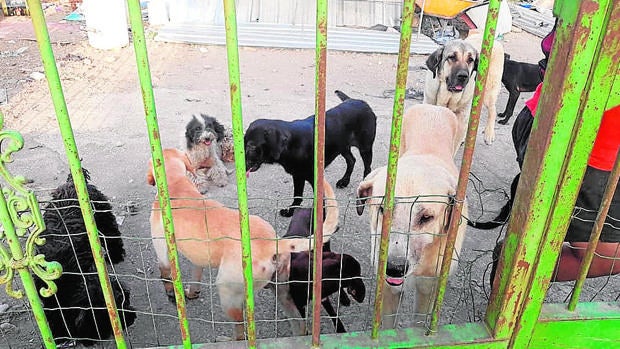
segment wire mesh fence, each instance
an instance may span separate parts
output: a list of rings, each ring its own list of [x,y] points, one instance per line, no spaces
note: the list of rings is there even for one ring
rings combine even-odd
[[[120,237],[111,236],[102,240],[109,274],[127,340],[134,348],[176,344],[181,340],[176,306],[165,293],[148,225],[149,207],[148,198],[129,210],[126,202],[108,201],[92,201],[96,219],[106,216],[117,225]],[[108,314],[101,293],[98,278],[93,266],[90,248],[84,227],[72,228],[73,219],[82,219],[79,206],[76,200],[54,200],[50,198],[57,190],[37,190],[46,223],[53,222],[50,217],[59,218],[56,232],[51,231],[53,224],[48,224],[48,230],[43,235],[48,240],[42,249],[52,247],[61,255],[64,268],[63,278],[57,282],[59,286],[58,294],[44,300],[44,306],[58,344],[65,347],[80,346],[84,343],[113,348],[115,344],[110,334]],[[366,331],[371,328],[376,274],[368,217],[359,217],[357,212],[358,203],[355,198],[337,198],[340,211],[338,232],[332,236],[330,243],[333,253],[350,255],[360,266],[359,278],[325,275],[324,281],[331,280],[337,283],[336,291],[328,297],[337,317],[331,316],[324,310],[321,315],[322,333],[336,333],[336,317],[347,332]],[[504,235],[505,225],[492,231],[483,231],[469,228],[463,248],[458,255],[458,268],[449,280],[441,323],[477,322],[483,320],[490,293],[489,276],[493,246]],[[200,283],[193,282],[191,263],[181,256],[182,277],[185,288],[200,285],[199,297],[188,301],[186,310],[193,342],[214,342],[230,339],[233,324],[222,310],[217,288],[218,270],[206,267]],[[3,297],[4,311],[0,315],[1,346],[11,348],[26,348],[40,345],[41,339],[28,303]],[[259,339],[291,336],[291,328],[274,291],[262,289],[255,292],[257,333]],[[484,183],[472,174],[468,197],[471,217],[491,217],[497,213],[498,201],[505,197],[503,190],[485,188]],[[281,237],[287,232],[290,219],[281,217],[278,212],[291,201],[287,198],[256,197],[249,200],[250,213],[264,217]],[[415,291],[410,289],[400,295],[395,316],[400,327],[428,327],[429,314],[415,313]],[[597,301],[618,301],[618,277],[610,276],[586,280],[582,300]],[[547,296],[549,302],[567,302],[572,289],[572,283],[552,283]],[[426,203],[441,203],[448,209],[447,198],[425,197],[397,198],[397,205],[405,205],[410,213],[413,206]],[[340,256],[333,261],[325,258],[324,265],[335,264],[342,274],[345,262]],[[92,324],[87,334],[76,332],[75,324],[81,321]],[[362,280],[364,295],[349,285],[351,280]],[[219,197],[227,207],[236,208],[235,197]],[[308,279],[295,281],[273,280],[276,285],[304,284]],[[114,251],[120,241],[125,253],[122,262]],[[411,231],[393,231],[392,236],[401,235],[410,237]],[[313,201],[308,196],[304,201],[307,209]],[[106,235],[105,226],[98,222],[100,232]],[[311,287],[307,287],[305,297],[308,301]],[[302,314],[298,320],[311,321]],[[305,306],[308,315],[311,308],[308,302]],[[492,203],[487,201],[489,197],[495,198]]]

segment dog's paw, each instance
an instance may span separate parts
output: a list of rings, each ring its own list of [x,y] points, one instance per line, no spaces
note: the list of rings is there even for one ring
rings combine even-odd
[[[194,290],[191,288],[187,288],[185,291],[185,297],[189,300],[196,299],[200,297],[200,290]]]
[[[290,217],[292,216],[294,212],[294,208],[290,207],[289,208],[283,209],[280,210],[280,215],[284,217]]]
[[[492,128],[487,127],[487,128],[485,131],[484,140],[487,145],[491,145],[494,142],[495,138],[495,132],[493,128],[491,127]]]
[[[498,123],[502,125],[506,125],[508,123],[509,119],[510,118],[503,118],[505,119],[498,120]]]
[[[504,118],[504,113],[498,113],[497,116],[497,118]]]
[[[339,180],[338,180],[336,184],[336,187],[339,188],[344,188],[348,186],[350,182],[350,179],[348,178],[343,178]]]

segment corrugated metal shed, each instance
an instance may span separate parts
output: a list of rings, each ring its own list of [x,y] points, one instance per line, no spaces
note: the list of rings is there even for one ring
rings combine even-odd
[[[306,48],[313,49],[315,45],[315,27],[283,24],[249,23],[239,23],[238,28],[239,46],[294,48]],[[394,31],[379,31],[364,29],[357,29],[345,27],[329,27],[328,32],[328,49],[347,51],[383,53],[398,53],[400,34]],[[221,25],[189,24],[169,24],[162,27],[158,32],[155,40],[170,42],[225,45],[225,27]],[[428,54],[440,47],[425,35],[419,35],[419,40],[416,40],[418,36],[415,32],[412,37],[411,54]]]
[[[532,9],[522,7],[516,4],[510,4],[510,10],[512,15],[513,25],[541,38],[547,35],[553,27],[555,20],[550,10],[542,13]]]

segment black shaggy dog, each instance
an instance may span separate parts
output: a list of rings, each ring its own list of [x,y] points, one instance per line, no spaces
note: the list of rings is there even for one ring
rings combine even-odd
[[[294,200],[289,208],[280,210],[280,215],[288,217],[292,216],[294,208],[301,204],[304,186],[307,180],[313,186],[314,174],[314,157],[313,153],[314,137],[314,115],[304,119],[291,121],[260,119],[253,121],[246,131],[244,139],[246,158],[246,166],[248,173],[257,171],[263,163],[277,163],[283,166],[286,172],[292,175],[294,186]],[[347,166],[343,177],[335,184],[339,188],[345,187],[349,184],[351,175],[356,160],[351,152],[351,146],[357,147],[364,163],[364,177],[370,173],[373,154],[373,147],[376,131],[376,117],[370,106],[364,101],[350,98],[341,91],[334,91],[343,102],[326,112],[325,129],[325,168],[339,155],[343,155]]]
[[[75,339],[85,345],[93,345],[95,341],[109,338],[113,333],[96,269],[72,177],[70,174],[66,182],[58,187],[52,194],[52,200],[45,206],[43,217],[47,229],[39,235],[46,240],[43,245],[37,247],[37,253],[45,255],[46,261],[57,261],[62,265],[63,273],[55,282],[58,288],[57,293],[49,298],[42,297],[45,313],[53,335],[59,343]],[[92,205],[101,243],[105,253],[105,258],[108,264],[115,264],[124,260],[125,252],[117,222],[107,197],[91,184],[87,184],[88,192]],[[135,311],[130,305],[130,293],[128,287],[112,275],[110,281],[123,328],[132,325],[136,317]],[[35,282],[38,289],[46,286],[42,280],[35,278]],[[88,171],[83,170],[87,183],[90,179]]]
[[[350,306],[350,300],[346,294],[350,294],[358,303],[364,302],[365,294],[365,286],[361,277],[361,267],[358,261],[350,255],[334,253],[330,251],[329,241],[323,245],[322,292],[322,305],[331,318],[338,333],[344,333],[346,330],[333,307],[328,297],[340,290],[340,304]],[[313,270],[312,266],[313,258],[307,251],[300,253],[291,253],[290,276],[289,292],[297,308],[302,316],[306,317],[306,307],[312,298],[313,284],[312,280]],[[313,210],[309,208],[298,208],[294,212],[285,237],[296,236],[309,237],[313,229]]]

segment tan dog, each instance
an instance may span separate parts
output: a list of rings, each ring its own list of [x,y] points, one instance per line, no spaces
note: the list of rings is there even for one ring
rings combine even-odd
[[[447,107],[457,115],[459,122],[459,130],[457,136],[461,143],[465,140],[474,92],[477,69],[482,40],[482,34],[470,30],[469,36],[464,40],[455,40],[447,42],[444,47],[438,49],[428,57],[426,64],[429,70],[426,75],[424,103]],[[495,139],[496,102],[500,91],[504,60],[504,51],[502,43],[495,40],[489,64],[488,77],[484,89],[484,97],[482,101],[487,110],[487,120],[484,139],[486,144],[491,144]]]
[[[416,318],[424,318],[432,309],[440,266],[442,262],[448,226],[458,179],[458,170],[454,163],[453,154],[460,145],[457,138],[459,122],[455,114],[445,107],[421,104],[411,107],[404,115],[395,191],[395,205],[393,213],[392,233],[390,235],[386,276],[387,287],[383,297],[383,328],[396,328],[396,314],[403,289],[416,289],[415,306]],[[378,248],[380,239],[383,213],[383,198],[387,173],[387,166],[372,171],[358,186],[358,214],[362,214],[365,206],[369,207],[371,240],[375,266],[378,259]],[[451,272],[456,269],[458,254],[461,248],[466,228],[466,224],[461,220],[456,241]],[[467,203],[463,207],[463,215],[467,217]]]
[[[234,329],[234,339],[244,339],[243,308],[245,298],[241,249],[239,211],[225,207],[215,200],[205,199],[186,175],[186,171],[193,172],[189,159],[184,152],[174,149],[164,149],[164,160],[174,222],[176,243],[179,250],[194,266],[192,273],[194,281],[200,281],[203,267],[218,268],[216,284],[218,289],[221,305],[227,316],[236,323]],[[277,274],[278,286],[277,295],[287,316],[299,320],[290,320],[294,335],[306,335],[305,324],[289,294],[287,284],[279,282],[288,280],[290,257],[290,253],[305,251],[313,248],[313,239],[278,239],[273,228],[269,223],[257,216],[250,215],[251,245],[254,288],[258,290],[268,285]],[[161,276],[164,280],[170,280],[170,269],[159,202],[157,197],[153,203],[150,221],[154,247],[158,257]],[[329,240],[331,234],[337,230],[339,210],[334,201],[326,203],[326,217],[323,227],[325,241]],[[325,200],[336,200],[331,186],[325,181]],[[199,288],[193,285],[187,292],[188,299],[198,297]],[[150,162],[147,177],[148,184],[155,184],[152,164]],[[164,281],[164,286],[168,296],[174,296],[171,281]]]

